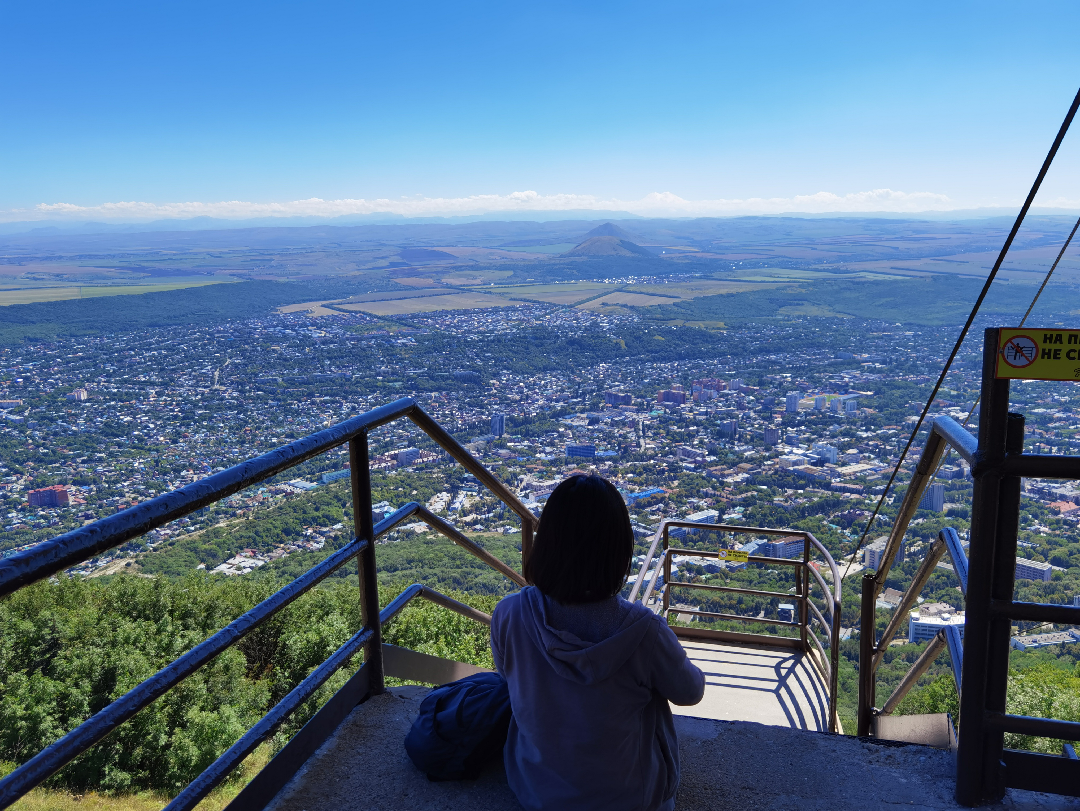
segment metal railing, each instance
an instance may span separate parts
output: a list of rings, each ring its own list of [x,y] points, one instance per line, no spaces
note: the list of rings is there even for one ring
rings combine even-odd
[[[671,589],[689,589],[793,600],[798,603],[799,618],[797,622],[676,607],[676,613],[707,618],[714,621],[733,621],[765,624],[799,631],[799,637],[786,637],[701,627],[672,626],[676,636],[739,644],[755,644],[799,649],[807,655],[828,687],[829,703],[829,731],[837,732],[839,727],[837,702],[840,622],[841,614],[841,585],[838,567],[827,549],[809,532],[797,530],[780,530],[732,525],[672,520],[664,520],[657,530],[629,596],[631,603],[641,595],[641,603],[648,605],[654,595],[661,600],[660,609],[666,619],[670,610]],[[782,567],[794,567],[795,593],[680,582],[673,582],[671,578],[672,557],[679,555],[726,560],[728,550],[706,551],[669,547],[670,528],[801,538],[804,542],[801,560],[749,555],[746,562]],[[829,568],[832,584],[831,589],[810,559],[812,548],[820,554]],[[824,598],[824,613],[811,598],[811,582],[817,582]],[[815,620],[827,635],[828,647],[824,645],[811,626]],[[662,551],[657,559],[657,549],[662,543]],[[644,585],[650,571],[652,575]]]
[[[418,584],[410,587],[380,613],[375,560],[375,540],[413,516],[420,519],[520,586],[526,585],[522,576],[417,502],[407,504],[374,525],[373,521],[368,444],[369,431],[401,418],[410,419],[522,519],[522,557],[528,557],[537,521],[530,510],[410,398],[403,398],[129,509],[57,537],[0,562],[0,598],[24,586],[50,576],[348,442],[349,447],[355,539],[97,713],[0,780],[0,808],[5,808],[56,772],[120,725],[350,560],[357,559],[363,627],[309,675],[166,806],[167,811],[186,811],[194,807],[305,701],[360,650],[364,651],[364,665],[241,794],[232,802],[237,808],[260,807],[283,785],[364,697],[385,690],[381,625],[398,613],[412,598],[422,597],[483,622],[491,618]]]
[[[1080,458],[1023,453],[1024,416],[1009,412],[1010,380],[996,378],[999,329],[985,330],[978,439],[949,417],[935,418],[891,531],[877,572],[864,575],[861,606],[858,735],[870,735],[875,717],[889,714],[942,651],[947,648],[960,700],[956,799],[967,806],[1000,799],[1008,787],[1080,796],[1080,761],[1067,756],[1061,757],[1004,748],[1005,732],[1070,740],[1080,740],[1080,723],[1012,715],[1005,712],[1012,621],[1030,621],[1080,625],[1080,607],[1014,601],[1015,571],[1022,477],[1080,479]],[[931,481],[947,447],[953,448],[970,466],[974,481],[969,550],[966,556],[955,530],[944,529],[932,546],[879,641],[876,637],[876,603],[927,484]],[[965,597],[965,621],[962,645],[958,628],[944,629],[929,645],[881,709],[875,706],[876,671],[883,655],[941,557],[947,551]]]

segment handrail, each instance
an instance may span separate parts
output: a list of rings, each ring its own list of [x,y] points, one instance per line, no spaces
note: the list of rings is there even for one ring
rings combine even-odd
[[[909,669],[891,695],[879,710],[878,715],[891,715],[903,698],[935,661],[946,645],[944,629],[935,635],[922,653]]]
[[[375,658],[370,678],[374,692],[381,690],[380,615],[369,610],[369,605],[378,606],[375,588],[364,589],[365,581],[374,576],[373,547],[375,540],[414,515],[519,586],[526,585],[523,577],[418,502],[409,502],[373,526],[362,502],[371,505],[367,463],[367,431],[407,415],[412,420],[522,518],[522,554],[526,557],[536,520],[529,510],[410,398],[403,398],[162,496],[47,541],[0,562],[0,597],[104,551],[347,442],[353,464],[353,506],[357,537],[275,593],[117,699],[0,780],[0,808],[6,807],[230,646],[353,558],[360,558],[364,627],[310,674],[166,807],[172,811],[192,808],[289,715],[362,647]],[[408,597],[399,603],[396,610],[418,595],[484,623],[490,617],[426,587],[410,588]]]
[[[186,811],[193,808],[248,756],[294,710],[337,670],[347,662],[372,635],[371,629],[362,629],[306,678],[277,705],[262,720],[216,760],[202,774],[171,801],[162,811]],[[379,612],[380,627],[395,618],[413,599],[419,597],[490,626],[490,616],[421,584],[415,582]]]
[[[876,604],[925,489],[933,478],[944,454],[951,446],[974,468],[980,461],[977,438],[950,417],[940,416],[930,423],[928,436],[908,485],[876,572],[865,574],[862,580],[863,595],[861,612],[858,735],[870,735],[871,718],[885,710],[873,707],[876,673],[886,651],[933,572],[940,558],[947,552],[964,594],[967,590],[967,559],[958,535],[954,529],[947,527],[931,545],[917,572],[893,614],[880,640],[876,639]],[[895,705],[903,696],[895,691],[889,700]],[[899,688],[906,685],[904,692],[912,685],[903,680]]]
[[[889,623],[876,646],[876,651],[872,665],[875,671],[880,664],[881,659],[907,616],[908,611],[913,607],[919,595],[934,572],[938,562],[946,550],[946,543],[940,537],[932,543],[919,569],[895,610]]]
[[[373,429],[406,416],[522,519],[522,555],[528,556],[537,519],[516,496],[427,414],[413,399],[406,397],[367,412],[190,484],[36,545],[20,553],[0,560],[0,598],[36,580],[43,579],[144,534],[359,437]]]
[[[657,584],[663,569],[663,585],[659,590],[665,615],[671,612],[728,621],[752,622],[800,629],[799,639],[791,641],[808,653],[812,652],[811,641],[821,652],[821,661],[811,654],[810,659],[829,686],[829,729],[835,732],[839,728],[837,701],[838,689],[839,641],[842,584],[838,568],[830,553],[811,533],[801,530],[788,530],[677,520],[665,520],[659,525],[629,598],[633,601],[645,586],[641,602],[646,605],[657,591]],[[723,559],[722,552],[669,547],[669,529],[676,528],[800,538],[803,542],[803,556],[798,560],[749,555],[746,562],[796,567],[796,593],[783,593],[726,586],[672,582],[670,574],[671,559],[677,554],[699,557]],[[793,622],[694,609],[670,608],[670,591],[677,588],[758,595],[790,599],[799,605],[799,620]],[[809,561],[811,547],[815,547],[829,565],[834,584],[830,589],[823,576]],[[810,597],[811,577],[805,572],[812,572],[825,597],[828,620]],[[814,618],[829,633],[830,653],[826,655],[824,646],[810,626]],[[762,641],[761,635],[736,632],[723,632],[726,638],[757,642]],[[645,581],[654,558],[656,563],[646,587]],[[719,631],[701,630],[694,633],[723,633]],[[656,557],[657,547],[662,543],[662,552]]]
[[[420,598],[424,599],[466,617],[490,626],[491,622],[491,616],[445,595],[420,583],[414,583],[403,591],[380,612],[380,624],[385,624],[397,616],[413,599]]]

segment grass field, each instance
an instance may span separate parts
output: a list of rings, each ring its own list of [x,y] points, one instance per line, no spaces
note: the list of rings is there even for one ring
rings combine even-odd
[[[573,305],[583,300],[597,295],[609,289],[613,290],[617,289],[617,285],[598,282],[579,282],[567,284],[521,285],[487,288],[488,292],[556,304]]]
[[[625,289],[629,292],[637,292],[687,300],[703,296],[743,292],[764,289],[774,285],[741,281],[704,279],[691,281],[662,284],[630,285]]]
[[[581,309],[595,310],[614,305],[639,306],[649,306],[661,304],[668,304],[682,299],[650,295],[638,292],[620,291],[592,300],[581,305]]]
[[[94,792],[78,795],[73,795],[64,791],[36,788],[10,806],[11,811],[158,811],[169,802],[169,797],[151,792],[144,792],[122,795],[99,794]],[[196,806],[197,811],[222,811],[239,793],[242,788],[269,762],[271,755],[270,746],[264,743],[248,756],[241,765],[239,778],[216,788]],[[0,762],[0,775],[6,774],[14,765]]]
[[[576,246],[576,243],[561,243],[549,245],[520,247],[501,247],[497,250],[504,251],[541,254],[559,254],[564,253]]]
[[[15,290],[0,290],[0,306],[41,302],[48,302],[121,295],[137,295],[146,293],[171,291],[231,282],[227,280],[218,280],[208,281],[204,278],[197,281],[179,281],[151,284],[114,286],[52,287]]]

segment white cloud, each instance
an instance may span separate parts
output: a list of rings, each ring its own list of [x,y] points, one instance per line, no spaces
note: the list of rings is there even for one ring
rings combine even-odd
[[[688,200],[669,192],[654,192],[635,200],[568,194],[544,195],[530,191],[451,198],[418,197],[326,200],[315,198],[288,202],[260,203],[237,201],[169,203],[118,202],[84,207],[68,203],[42,203],[30,209],[13,209],[0,212],[0,221],[59,219],[130,221],[201,217],[240,219],[271,217],[328,217],[390,213],[408,217],[477,215],[502,212],[580,210],[624,211],[645,216],[704,216],[750,214],[861,212],[894,212],[945,211],[959,207],[946,195],[930,192],[906,192],[878,189],[841,195],[826,192],[788,197],[734,199]]]

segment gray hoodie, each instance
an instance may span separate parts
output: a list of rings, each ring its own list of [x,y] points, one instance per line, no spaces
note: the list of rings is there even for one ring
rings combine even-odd
[[[679,777],[677,740],[668,700],[679,705],[697,704],[704,692],[704,675],[688,659],[666,622],[639,604],[619,603],[625,617],[613,634],[593,643],[552,625],[543,595],[531,586],[500,601],[492,616],[491,641],[496,668],[508,681],[513,714],[504,756],[508,782],[523,808],[595,811],[668,811],[673,808]]]

